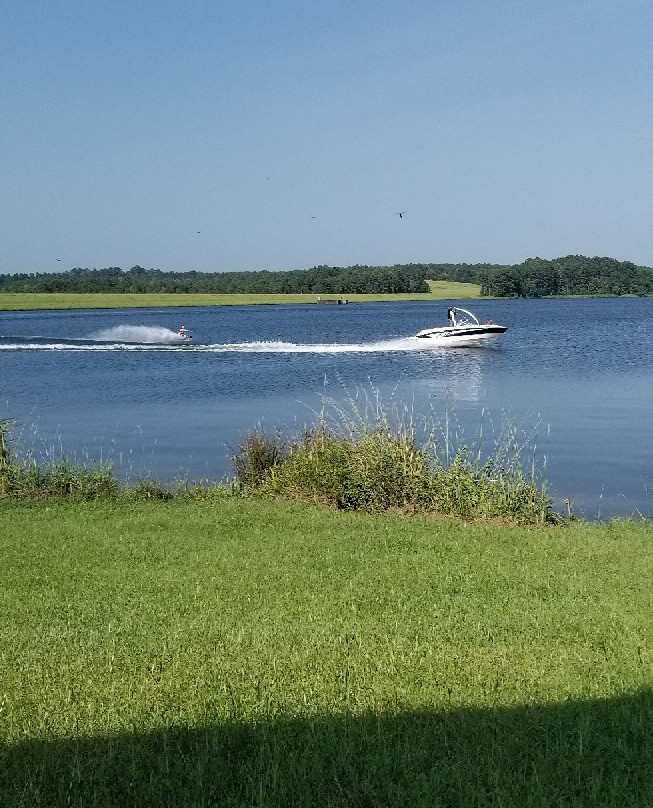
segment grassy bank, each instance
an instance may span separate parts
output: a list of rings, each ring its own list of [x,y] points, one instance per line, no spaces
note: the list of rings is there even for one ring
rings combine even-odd
[[[139,502],[118,498],[94,502],[0,502],[0,595],[3,618],[0,628],[0,804],[15,806],[433,806],[650,806],[653,802],[653,614],[651,526],[644,524],[585,525],[528,529],[337,512],[298,503],[218,496],[201,501]]]
[[[292,438],[258,428],[249,432],[231,457],[235,472],[234,479],[220,482],[181,482],[166,487],[151,479],[128,482],[117,478],[110,465],[87,465],[71,462],[64,456],[39,464],[31,457],[13,457],[9,444],[10,423],[0,420],[0,500],[40,500],[59,497],[93,500],[111,497],[177,499],[250,494],[268,495],[283,499],[295,499],[336,509],[376,513],[389,512],[460,518],[469,521],[493,521],[505,524],[536,525],[561,522],[561,517],[554,510],[544,482],[539,480],[534,466],[529,474],[522,468],[522,454],[510,449],[511,439],[497,446],[492,456],[485,458],[464,447],[450,454],[432,438],[417,446],[412,426],[392,426],[385,415],[378,413],[376,423],[367,421],[365,413],[346,414],[341,408],[335,413],[341,422],[329,425],[326,419]]]
[[[0,310],[39,310],[158,307],[275,304],[302,303],[315,303],[318,299],[316,294],[122,294],[115,294],[17,293],[0,293]],[[339,296],[353,302],[416,300],[469,299],[480,297],[480,285],[438,281],[429,281],[431,294],[389,294],[385,295],[359,294]],[[337,299],[339,295],[322,295],[323,299]]]

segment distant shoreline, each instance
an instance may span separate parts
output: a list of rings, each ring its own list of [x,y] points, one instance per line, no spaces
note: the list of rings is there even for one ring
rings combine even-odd
[[[311,304],[338,299],[350,303],[453,300],[513,300],[521,298],[480,296],[480,286],[476,284],[442,281],[428,281],[431,293],[363,294],[316,294],[312,293],[282,294],[209,294],[181,293],[177,294],[155,293],[0,293],[0,311],[24,311],[135,308],[197,307],[247,305],[270,305]],[[637,298],[642,295],[567,295],[545,296],[537,299],[547,299]]]
[[[319,299],[346,299],[349,303],[372,302],[414,301],[476,299],[480,299],[480,286],[475,284],[441,281],[429,281],[431,293],[365,294],[319,294],[314,293],[280,294],[205,294],[185,293],[181,294],[133,293],[0,293],[0,311],[58,310],[132,308],[221,306],[236,305],[268,305],[308,303],[317,303]]]

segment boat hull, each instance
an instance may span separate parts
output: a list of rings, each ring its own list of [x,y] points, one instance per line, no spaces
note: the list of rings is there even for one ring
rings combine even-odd
[[[413,339],[423,342],[425,346],[440,347],[444,346],[455,347],[481,347],[492,343],[508,329],[501,325],[488,324],[484,325],[454,326],[426,329],[418,333]]]

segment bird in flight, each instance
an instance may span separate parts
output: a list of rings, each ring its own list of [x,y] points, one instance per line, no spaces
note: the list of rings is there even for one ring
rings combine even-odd
[[[400,217],[398,218],[403,218],[403,217],[406,212],[407,211],[400,211],[402,212],[398,212],[394,215],[398,215]]]

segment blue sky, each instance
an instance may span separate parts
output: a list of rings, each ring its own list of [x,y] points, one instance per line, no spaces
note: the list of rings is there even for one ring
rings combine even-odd
[[[519,262],[530,256],[603,255],[653,266],[653,5],[647,0],[309,0],[183,0],[24,0],[6,5],[0,17],[0,272],[57,271],[74,267],[140,266],[186,270],[294,269],[318,265],[387,264],[411,262]]]

